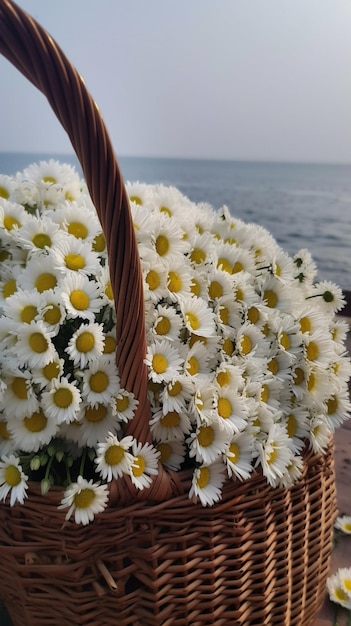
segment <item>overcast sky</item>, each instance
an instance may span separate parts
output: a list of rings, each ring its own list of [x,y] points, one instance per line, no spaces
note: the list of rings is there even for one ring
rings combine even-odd
[[[106,121],[117,155],[162,156],[263,160],[351,162],[351,0],[18,0],[18,4],[31,14],[48,30],[83,76]],[[44,97],[4,59],[0,57],[1,96],[0,100],[1,130],[0,151],[70,152],[71,146]]]

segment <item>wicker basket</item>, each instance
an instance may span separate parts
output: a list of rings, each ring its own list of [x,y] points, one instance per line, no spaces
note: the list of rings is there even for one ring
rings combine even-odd
[[[32,484],[31,493],[24,506],[0,505],[0,597],[5,604],[15,626],[128,626],[182,626],[207,624],[249,626],[307,626],[313,622],[324,599],[336,506],[333,449],[332,442],[325,457],[305,453],[304,472],[299,482],[291,489],[271,489],[259,471],[243,483],[230,483],[225,486],[221,502],[210,509],[192,503],[187,496],[192,476],[184,470],[176,474],[163,470],[150,488],[137,494],[129,483],[120,481],[111,493],[110,507],[87,527],[65,522],[56,507],[63,494],[55,488],[44,499]],[[129,432],[142,441],[151,441],[148,421],[147,372],[143,362],[146,348],[141,270],[127,196],[111,144],[97,107],[87,91],[81,78],[52,39],[38,24],[9,0],[0,0],[0,50],[46,97],[69,136],[79,159],[108,243],[110,270],[119,324],[116,356],[123,386],[132,391],[140,402]]]

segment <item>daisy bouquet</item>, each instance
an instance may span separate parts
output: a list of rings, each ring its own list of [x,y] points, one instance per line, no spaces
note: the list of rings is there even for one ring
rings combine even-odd
[[[108,505],[109,483],[127,475],[137,489],[148,489],[161,464],[173,472],[191,467],[192,479],[189,497],[210,506],[220,499],[224,481],[244,481],[259,469],[272,487],[291,487],[301,476],[305,448],[324,454],[334,429],[347,419],[350,409],[348,387],[351,366],[344,347],[348,324],[334,316],[344,305],[341,289],[328,281],[316,282],[316,267],[306,249],[290,257],[264,228],[234,218],[226,206],[216,211],[207,204],[195,204],[174,188],[136,183],[126,185],[138,246],[144,283],[151,431],[154,443],[142,443],[124,432],[126,424],[133,419],[138,400],[122,386],[115,361],[116,319],[104,234],[84,183],[71,166],[51,161],[34,164],[13,177],[0,176],[0,369],[0,498],[12,504],[26,500],[29,480],[40,482],[43,497],[53,485],[63,487],[62,508],[79,523],[87,524]]]

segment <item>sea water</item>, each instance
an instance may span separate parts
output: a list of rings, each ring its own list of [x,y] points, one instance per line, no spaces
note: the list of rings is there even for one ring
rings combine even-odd
[[[269,230],[283,249],[292,255],[302,248],[309,249],[318,267],[318,280],[331,280],[346,290],[351,290],[351,165],[253,162],[159,158],[121,157],[119,163],[125,180],[170,185],[175,186],[193,201],[210,203],[216,209],[226,204],[232,215],[249,222],[260,224]],[[32,163],[53,158],[76,165],[81,170],[74,154],[67,155],[14,153],[0,153],[0,173],[13,174]]]

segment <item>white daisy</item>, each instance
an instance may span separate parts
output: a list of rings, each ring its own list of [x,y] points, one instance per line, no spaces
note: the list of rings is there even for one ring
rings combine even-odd
[[[329,426],[332,432],[350,417],[351,409],[349,390],[348,385],[345,385],[330,395],[325,401],[326,409],[326,418]]]
[[[325,419],[323,415],[317,413],[311,415],[310,420],[310,430],[309,437],[310,447],[315,454],[324,454],[327,450],[332,432]]]
[[[189,254],[189,258],[191,263],[193,267],[197,269],[212,261],[215,257],[215,250],[214,239],[208,232],[204,232],[195,236],[191,241],[191,249]]]
[[[162,404],[164,412],[175,411],[181,412],[184,411],[187,403],[191,399],[194,389],[194,382],[186,375],[179,374],[168,383],[163,386],[160,395],[160,403]]]
[[[324,281],[316,283],[312,288],[307,296],[307,299],[314,298],[318,299],[320,306],[323,311],[331,316],[338,311],[342,310],[345,305],[345,298],[341,288],[335,284],[329,281]]]
[[[62,237],[58,243],[54,245],[51,254],[59,269],[65,273],[69,271],[81,273],[87,275],[94,274],[98,265],[98,255],[92,249],[90,242],[84,242],[80,239],[78,239],[72,235],[67,235]]]
[[[111,283],[110,274],[108,265],[104,265],[98,273],[95,272],[95,278],[99,286],[100,290],[100,294],[104,302],[112,307],[114,306],[114,295]]]
[[[172,302],[176,302],[185,294],[191,294],[192,274],[184,258],[182,261],[169,263],[167,269],[167,277],[166,282],[168,290],[168,299]]]
[[[47,290],[55,289],[58,284],[60,279],[62,276],[59,270],[55,266],[55,264],[51,256],[44,253],[40,253],[29,260],[17,280],[18,286],[24,290],[36,290],[41,293]]]
[[[214,462],[223,454],[229,443],[230,436],[228,432],[219,425],[218,421],[204,422],[199,421],[195,431],[185,440],[188,446],[188,451],[190,458],[194,457],[197,462],[206,464],[210,464]]]
[[[246,398],[230,387],[221,387],[215,397],[215,409],[222,428],[223,428],[232,435],[244,429],[246,425],[248,416],[248,404]]]
[[[72,335],[65,350],[72,361],[74,366],[78,366],[80,368],[84,368],[87,364],[95,362],[102,356],[104,345],[104,336],[102,324],[92,323],[82,324]]]
[[[0,227],[2,231],[2,236],[5,236],[5,242],[7,239],[6,235],[19,228],[23,225],[30,221],[30,216],[26,210],[19,204],[5,200],[0,196]]]
[[[41,307],[40,311],[42,320],[47,327],[47,329],[55,335],[58,333],[65,319],[65,309],[62,303],[61,293],[59,289],[50,289],[44,291],[41,295]]]
[[[210,356],[205,346],[200,342],[196,342],[188,351],[185,357],[184,367],[184,371],[190,376],[208,376],[208,364]]]
[[[19,245],[23,246],[30,251],[46,250],[52,248],[62,240],[63,236],[59,229],[59,226],[44,216],[40,218],[33,216],[32,215],[30,220],[26,221],[24,225],[19,228],[16,232],[16,239]]]
[[[140,490],[150,487],[152,480],[151,476],[158,474],[158,461],[160,454],[151,444],[147,443],[143,444],[134,440],[132,446],[133,462],[131,467],[130,476],[133,483]]]
[[[94,281],[89,280],[86,276],[76,273],[72,273],[64,278],[60,285],[62,293],[62,299],[67,311],[67,319],[79,317],[87,319],[93,323],[95,315],[100,309],[102,305],[98,284]]]
[[[19,361],[31,367],[42,367],[52,361],[56,351],[51,339],[53,333],[47,330],[47,328],[41,320],[37,320],[17,327],[17,341],[14,350]]]
[[[339,570],[336,573],[328,577],[326,584],[329,597],[331,601],[338,604],[347,609],[351,610],[351,593],[346,591],[342,582]]]
[[[101,226],[96,213],[94,210],[86,205],[81,206],[76,202],[67,203],[63,208],[56,209],[50,216],[59,224],[63,230],[80,240],[93,242],[95,238],[101,231]]]
[[[65,517],[66,520],[69,520],[74,512],[75,523],[86,525],[93,521],[95,515],[100,513],[106,508],[108,500],[108,485],[97,483],[93,483],[93,479],[88,480],[79,475],[76,482],[71,484],[65,492],[59,507],[61,509],[70,507]]]
[[[52,439],[58,433],[58,425],[55,419],[46,416],[42,409],[39,409],[30,415],[26,416],[21,419],[14,419],[10,421],[8,426],[15,444],[17,448],[26,452],[35,452],[39,450],[39,448],[45,444],[49,444]]]
[[[26,323],[27,324],[39,318],[39,313],[44,301],[42,295],[35,291],[23,291],[22,289],[18,289],[14,294],[7,298],[3,308],[3,314],[12,319],[18,324]]]
[[[8,494],[10,491],[10,506],[13,506],[17,501],[22,504],[27,496],[27,484],[28,476],[25,475],[23,471],[18,458],[12,454],[8,456],[2,456],[0,463],[0,500],[5,501]]]
[[[161,441],[156,444],[156,449],[160,454],[160,463],[174,471],[178,471],[181,467],[184,461],[185,455],[185,445],[180,441]]]
[[[163,305],[159,305],[153,312],[152,325],[150,329],[150,335],[154,338],[157,336],[173,341],[177,341],[182,325],[182,318],[173,307]]]
[[[75,384],[70,382],[65,376],[60,379],[53,379],[52,381],[50,390],[42,393],[41,403],[44,413],[50,419],[55,419],[59,425],[64,422],[68,423],[73,421],[76,419],[81,399],[81,395],[79,390]]]
[[[257,446],[260,462],[262,466],[263,473],[266,478],[268,483],[273,487],[275,487],[284,474],[292,459],[292,452],[289,446],[289,439],[285,428],[283,428],[278,424],[273,424],[270,429],[267,438],[261,442],[257,442]]]
[[[39,406],[39,402],[34,390],[32,377],[30,371],[21,372],[19,369],[18,372],[13,373],[9,372],[7,373],[3,372],[3,379],[6,384],[6,388],[3,393],[2,406],[4,409],[6,406],[6,414],[8,419],[16,418],[20,419],[36,411]]]
[[[101,403],[110,404],[113,398],[120,389],[120,382],[115,362],[102,358],[88,365],[90,366],[82,372],[82,396],[84,400],[92,405],[96,403]]]
[[[161,409],[155,410],[154,414],[150,421],[150,427],[153,437],[157,441],[170,441],[168,440],[180,441],[184,440],[184,435],[189,433],[191,429],[191,423],[188,414],[184,411],[171,411],[165,412]]]
[[[195,500],[196,502],[197,496],[203,506],[211,506],[221,499],[222,493],[222,487],[225,480],[224,464],[217,462],[210,465],[203,465],[195,469],[193,475],[191,488],[189,492],[189,498]]]
[[[32,368],[33,383],[40,386],[40,388],[44,388],[48,386],[53,379],[60,379],[64,372],[64,359],[60,358],[57,351],[52,360],[48,362],[45,366],[37,368]]]
[[[125,389],[120,389],[116,395],[116,396],[112,398],[112,414],[117,416],[119,421],[123,422],[127,422],[133,419],[134,415],[139,403],[132,392],[129,392]]]
[[[176,349],[172,347],[168,341],[164,340],[160,341],[156,341],[148,347],[145,362],[149,368],[149,375],[154,382],[163,382],[167,383],[173,380],[173,378],[177,376],[184,362]]]
[[[254,438],[249,432],[243,432],[234,435],[231,439],[224,453],[224,460],[226,464],[229,477],[235,477],[242,481],[248,479],[253,470],[253,466],[252,461],[254,457]]]
[[[114,478],[119,478],[125,473],[130,473],[132,463],[134,458],[133,455],[128,452],[133,442],[133,437],[127,436],[119,440],[111,431],[106,438],[104,443],[98,443],[97,448],[97,455],[94,461],[97,464],[96,471],[100,473],[101,477],[109,482]]]
[[[215,328],[214,315],[202,299],[194,297],[183,297],[180,303],[181,310],[185,324],[190,333],[204,337],[208,337],[215,334]]]
[[[9,430],[8,429],[8,423],[4,416],[0,416],[0,457],[4,455],[6,456],[11,453],[15,451],[15,445],[13,439]]]
[[[89,404],[83,401],[80,406],[80,410],[77,415],[77,419],[79,424],[79,429],[74,429],[74,431],[70,428],[64,428],[64,433],[66,437],[73,438],[79,434],[77,441],[80,445],[85,445],[89,447],[95,447],[99,441],[103,441],[109,432],[117,433],[119,429],[119,420],[117,416],[112,413],[112,408],[109,404],[99,403]],[[72,426],[71,422],[68,426]]]
[[[167,270],[160,260],[157,254],[152,251],[148,251],[148,253],[141,257],[141,264],[144,282],[145,294],[145,298],[151,298],[152,302],[156,303],[162,299],[167,297],[168,292],[167,287]]]
[[[338,516],[335,522],[334,527],[338,530],[345,534],[349,535],[350,534],[351,536],[351,516],[345,515],[341,515],[343,516]]]

